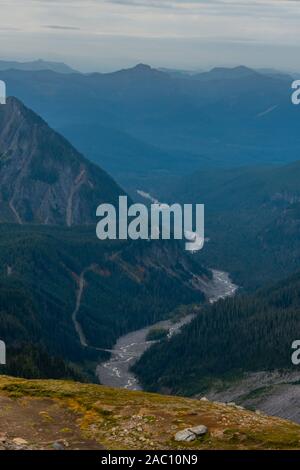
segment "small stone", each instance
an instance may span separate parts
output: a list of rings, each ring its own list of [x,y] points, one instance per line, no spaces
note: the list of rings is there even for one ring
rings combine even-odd
[[[62,443],[60,442],[54,442],[52,446],[55,450],[64,450],[64,447]]]
[[[13,440],[12,438],[12,442],[16,445],[19,446],[23,446],[28,445],[28,441],[24,440],[26,439],[20,438],[14,438]]]
[[[205,397],[203,397],[199,400],[202,401],[210,401]]]
[[[2,433],[0,433],[0,443],[5,443],[7,439],[7,438],[6,434]]]

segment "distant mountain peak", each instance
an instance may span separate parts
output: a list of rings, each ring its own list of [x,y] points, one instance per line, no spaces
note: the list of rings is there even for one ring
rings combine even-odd
[[[258,72],[248,67],[243,65],[238,65],[240,66],[230,67],[216,67],[211,70],[210,73],[214,73],[230,75],[231,79],[234,75],[235,76],[255,75],[259,73]]]
[[[134,68],[133,66],[133,70],[140,71],[150,71],[154,70],[151,66],[143,63],[141,63],[137,64]]]
[[[192,76],[195,78],[207,81],[208,80],[219,79],[217,80],[228,79],[233,80],[248,77],[261,76],[261,74],[255,70],[250,68],[246,66],[241,65],[234,67],[216,67],[207,72],[202,73]]]
[[[117,74],[127,75],[130,76],[145,77],[149,76],[150,77],[156,76],[163,77],[167,77],[166,73],[154,68],[153,68],[149,65],[142,63],[140,63],[131,68],[121,70],[114,73]]]
[[[237,65],[239,66],[229,67],[216,67],[211,70],[228,70],[233,71],[239,73],[244,72],[251,73],[255,72],[254,70],[249,67],[242,65]]]
[[[62,62],[58,62],[46,61],[40,58],[39,59],[32,61],[25,62],[13,61],[0,60],[0,71],[8,70],[12,69],[26,71],[33,71],[50,70],[54,72],[65,74],[74,73],[79,73],[69,66]]]

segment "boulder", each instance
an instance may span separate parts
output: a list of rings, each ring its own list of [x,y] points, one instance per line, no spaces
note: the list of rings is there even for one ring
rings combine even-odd
[[[52,446],[54,448],[52,449],[59,450],[63,450],[65,449],[63,444],[60,442],[54,442]]]
[[[175,437],[175,441],[180,442],[190,442],[196,439],[197,435],[188,429],[186,429],[176,433]]]
[[[196,426],[188,429],[197,436],[205,435],[206,434],[208,430],[206,426],[204,425],[200,425]]]
[[[177,432],[175,436],[175,441],[180,442],[189,442],[193,441],[199,437],[206,434],[208,430],[206,426],[202,425],[200,425],[193,427],[184,429],[184,430]]]

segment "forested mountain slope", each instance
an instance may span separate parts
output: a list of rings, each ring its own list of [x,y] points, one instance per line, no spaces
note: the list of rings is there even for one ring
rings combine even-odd
[[[46,349],[50,355],[60,356],[69,361],[81,364],[85,361],[108,356],[105,352],[98,351],[92,348],[112,348],[118,336],[165,318],[178,305],[204,301],[205,297],[199,286],[194,285],[194,275],[207,279],[211,275],[185,253],[180,246],[172,242],[103,242],[98,240],[93,229],[85,228],[70,228],[27,225],[9,225],[1,224],[0,228],[1,294],[1,324],[0,337],[10,347],[19,346],[25,343],[40,345]],[[83,287],[76,317],[82,328],[89,348],[82,345],[75,324],[74,314],[81,282]],[[13,356],[8,354],[8,367]]]
[[[238,382],[248,372],[288,370],[296,373],[299,369],[292,362],[292,343],[299,338],[300,330],[300,273],[273,286],[261,290],[251,295],[246,295],[220,301],[212,306],[204,308],[190,325],[186,326],[182,332],[169,340],[162,341],[148,350],[133,368],[147,390],[164,391],[189,395],[209,392],[218,382],[234,380]]]
[[[101,202],[117,203],[119,195],[124,194],[123,190],[102,170],[88,161],[80,154],[61,136],[48,127],[44,121],[15,98],[8,98],[7,104],[0,107],[0,222],[15,222],[20,224],[27,223],[74,225],[95,224],[96,216],[96,209]]]

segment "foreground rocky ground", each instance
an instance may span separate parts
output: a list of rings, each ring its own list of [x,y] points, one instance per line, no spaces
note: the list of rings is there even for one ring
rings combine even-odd
[[[99,386],[62,381],[42,380],[26,380],[0,376],[0,449],[50,449],[57,450],[80,449],[233,449],[300,449],[300,426],[291,422],[247,411],[233,404],[212,403],[205,399],[196,400],[115,389]]]

